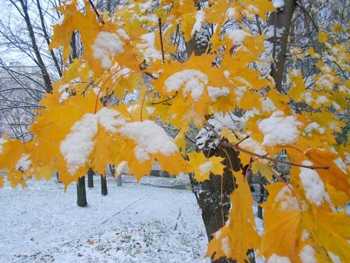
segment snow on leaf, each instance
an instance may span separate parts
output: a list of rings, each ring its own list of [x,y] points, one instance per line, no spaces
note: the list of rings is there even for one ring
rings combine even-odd
[[[203,153],[190,153],[188,154],[190,161],[189,159],[189,163],[191,166],[192,172],[194,172],[194,176],[195,178],[198,182],[202,182],[209,179],[210,173],[212,173],[216,175],[221,175],[223,174],[223,170],[225,166],[222,164],[223,158],[214,156],[207,159]]]
[[[297,120],[294,116],[287,116],[285,117],[283,111],[276,111],[268,118],[263,120],[259,123],[259,127],[260,131],[264,134],[263,145],[269,146],[273,146],[280,145],[282,146],[294,143],[294,142],[298,141],[299,132],[298,128],[303,124]]]

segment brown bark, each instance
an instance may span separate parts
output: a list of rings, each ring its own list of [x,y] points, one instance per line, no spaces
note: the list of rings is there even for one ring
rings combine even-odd
[[[281,9],[275,12],[270,14],[268,21],[268,26],[274,26],[274,35],[267,40],[273,44],[273,52],[272,56],[274,61],[271,65],[271,75],[274,79],[276,88],[279,92],[283,92],[282,84],[285,64],[288,39],[292,17],[294,13],[296,6],[296,0],[285,0],[285,6]],[[283,28],[284,30],[282,34],[277,34],[277,30]]]

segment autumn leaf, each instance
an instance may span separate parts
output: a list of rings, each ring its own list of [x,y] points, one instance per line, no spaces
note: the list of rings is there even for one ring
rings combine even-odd
[[[203,153],[190,153],[188,154],[190,161],[189,159],[189,163],[191,167],[191,171],[195,173],[194,177],[198,182],[202,182],[209,179],[210,173],[212,173],[215,175],[222,175],[223,173],[223,169],[226,167],[222,164],[223,158],[214,156],[207,159]]]
[[[230,218],[222,228],[213,235],[213,239],[209,243],[207,252],[207,256],[213,255],[215,260],[224,257],[235,259],[239,262],[244,262],[248,260],[247,253],[249,249],[254,249],[258,247],[260,242],[260,238],[256,231],[255,221],[252,209],[253,201],[252,196],[251,196],[248,183],[243,179],[243,175],[235,175],[237,187],[231,195],[230,198],[232,206],[229,214]]]

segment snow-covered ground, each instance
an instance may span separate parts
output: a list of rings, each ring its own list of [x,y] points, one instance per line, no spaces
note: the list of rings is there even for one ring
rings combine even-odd
[[[87,189],[88,207],[82,209],[76,205],[76,187],[72,184],[64,194],[63,186],[54,180],[48,181],[30,181],[26,189],[11,189],[10,185],[5,185],[0,191],[0,262],[40,263],[49,262],[61,263],[110,262],[175,263],[189,262],[198,263],[211,262],[203,258],[205,253],[207,240],[200,212],[193,193],[173,178],[146,178],[141,180],[141,184],[137,184],[130,178],[124,178],[123,187],[117,187],[115,179],[108,178],[108,196],[100,196],[100,188],[99,177],[95,177],[95,188]],[[172,189],[165,187],[170,185],[179,186],[186,189]]]

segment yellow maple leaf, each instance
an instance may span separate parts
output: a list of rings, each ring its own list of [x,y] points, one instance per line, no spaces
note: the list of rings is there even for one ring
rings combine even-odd
[[[252,206],[254,201],[251,195],[248,183],[244,180],[242,175],[238,174],[235,177],[238,186],[231,195],[230,198],[232,206],[229,214],[230,218],[226,225],[214,234],[212,239],[208,245],[208,249],[206,255],[210,256],[214,254],[214,259],[218,259],[221,257],[225,257],[237,260],[237,262],[246,262],[248,259],[247,254],[248,250],[257,248],[260,242],[260,238],[256,230]]]
[[[223,158],[214,156],[207,159],[203,153],[190,153],[188,154],[189,158],[189,163],[191,167],[191,171],[195,173],[194,177],[198,182],[202,182],[209,179],[210,173],[212,173],[216,175],[222,175],[223,173],[223,169],[226,167],[221,162],[225,159]]]

